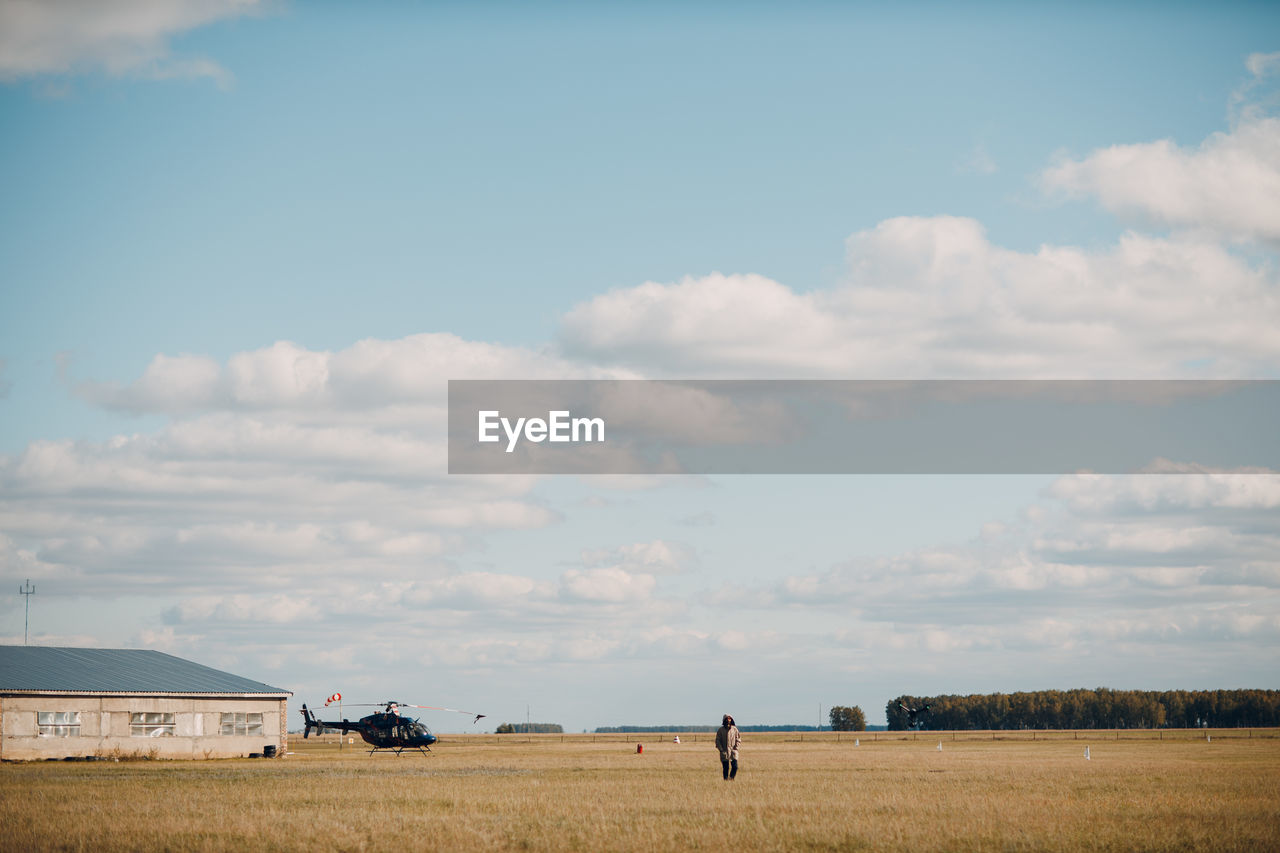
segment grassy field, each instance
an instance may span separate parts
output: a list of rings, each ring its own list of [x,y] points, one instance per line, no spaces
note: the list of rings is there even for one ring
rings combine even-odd
[[[243,849],[372,850],[1280,850],[1280,738],[1264,730],[1253,735],[1118,739],[1107,733],[990,739],[988,735],[920,733],[914,741],[862,734],[856,747],[852,736],[745,735],[739,779],[726,784],[707,734],[678,745],[658,736],[453,736],[440,743],[431,756],[376,754],[295,738],[292,755],[275,760],[7,764],[0,767],[1,846],[6,850],[168,850]]]

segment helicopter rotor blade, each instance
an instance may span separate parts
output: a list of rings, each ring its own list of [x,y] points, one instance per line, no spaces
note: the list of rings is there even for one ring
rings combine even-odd
[[[474,717],[473,724],[488,715],[475,712],[438,706],[429,706],[403,702],[387,701],[376,703],[345,703],[347,707],[377,707],[382,708],[392,705],[402,708],[412,708],[442,711],[470,715]]]
[[[422,709],[459,713],[474,716],[473,724],[487,715],[470,711],[434,706],[430,706],[402,703],[403,707],[410,707]]]

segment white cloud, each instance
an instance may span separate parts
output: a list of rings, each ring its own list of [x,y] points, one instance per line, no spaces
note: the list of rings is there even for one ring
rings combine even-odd
[[[320,405],[327,403],[330,359],[328,353],[310,351],[289,342],[278,342],[271,347],[249,353],[238,353],[232,356],[225,369],[234,404],[251,408]]]
[[[713,275],[613,291],[576,306],[564,319],[560,340],[568,355],[640,371],[682,376],[768,378],[1120,378],[1225,377],[1268,375],[1280,369],[1280,283],[1273,268],[1254,266],[1215,243],[1184,238],[1166,239],[1130,234],[1104,252],[1047,245],[1030,254],[990,244],[979,222],[957,217],[899,217],[853,235],[848,241],[849,274],[842,287],[802,294],[760,276]]]
[[[298,417],[318,412],[331,419],[335,411],[358,411],[363,421],[373,410],[385,417],[408,413],[412,418],[426,405],[443,412],[448,379],[520,379],[629,378],[633,374],[595,369],[535,350],[470,341],[445,333],[424,333],[393,340],[363,340],[336,352],[310,350],[285,340],[263,348],[234,354],[223,367],[205,355],[156,356],[139,379],[130,384],[83,382],[75,386],[78,394],[91,402],[114,410],[179,414],[212,410],[253,411],[293,411]]]
[[[1254,53],[1244,62],[1251,78],[1230,96],[1231,130],[1213,134],[1195,147],[1183,147],[1169,139],[1133,144],[1120,144],[1097,150],[1082,159],[1065,159],[1043,171],[1040,177],[1044,189],[1074,198],[1093,197],[1115,214],[1142,222],[1234,241],[1253,240],[1275,245],[1280,242],[1280,119],[1274,118],[1280,101],[1275,85],[1280,67],[1280,53]]]
[[[506,573],[486,572],[467,572],[416,585],[405,596],[412,605],[467,610],[480,610],[499,607],[530,607],[539,602],[553,601],[556,592],[553,584],[538,581],[526,576]]]
[[[1280,103],[1280,92],[1275,84],[1280,77],[1280,52],[1250,54],[1246,59],[1245,65],[1251,77],[1231,95],[1229,102],[1233,122],[1251,121],[1269,115],[1275,115]]]
[[[0,457],[0,510],[7,539],[0,553],[5,569],[30,569],[35,577],[74,577],[85,595],[106,590],[155,594],[223,589],[252,580],[261,585],[288,584],[299,578],[332,578],[356,570],[401,579],[446,571],[441,562],[476,547],[469,538],[484,530],[540,527],[556,522],[559,513],[530,498],[531,478],[447,478],[438,442],[423,436],[384,434],[375,430],[263,422],[229,413],[177,422],[156,434],[119,437],[108,442],[34,442],[17,457]]]
[[[207,77],[227,86],[232,75],[211,59],[170,56],[169,41],[174,36],[217,21],[253,13],[262,7],[258,0],[6,0],[0,4],[0,81],[42,74],[61,74],[97,69],[115,75],[130,74],[157,79],[180,77]]]
[[[153,432],[117,436],[105,442],[35,441],[17,455],[0,456],[0,513],[5,519],[0,555],[3,570],[74,583],[77,593],[181,597],[187,603],[172,611],[188,633],[217,633],[242,621],[246,602],[228,597],[251,584],[262,596],[306,582],[307,615],[323,614],[358,624],[379,616],[403,624],[423,607],[439,613],[531,605],[530,614],[561,613],[570,601],[589,619],[593,604],[643,600],[655,586],[653,571],[673,571],[683,552],[660,541],[617,551],[618,564],[649,571],[597,567],[553,583],[511,573],[458,571],[454,562],[482,552],[487,531],[537,528],[557,523],[562,514],[531,494],[534,477],[449,477],[446,472],[445,395],[447,378],[613,376],[530,350],[470,342],[451,335],[421,335],[391,341],[364,340],[336,352],[314,351],[286,342],[234,355],[224,364],[198,355],[156,356],[139,379],[122,385],[82,383],[80,393],[108,409],[170,414],[170,423]],[[372,594],[348,582],[352,576],[377,580]]]
[[[656,581],[653,575],[645,573],[632,573],[618,567],[565,571],[561,580],[566,594],[573,598],[590,601],[617,603],[647,599],[655,589]]]
[[[1256,79],[1280,72],[1280,52],[1264,53],[1251,53],[1246,59],[1246,67]]]
[[[1250,642],[1255,626],[1280,625],[1280,520],[1268,505],[1280,483],[1280,475],[1270,474],[1063,476],[1048,491],[1054,502],[1029,519],[1005,527],[999,538],[977,537],[972,542],[838,565],[822,573],[789,576],[769,589],[739,590],[729,599],[738,606],[758,608],[800,608],[812,621],[839,621],[867,626],[870,634],[928,630],[975,631],[993,644],[1021,636],[1020,631],[1050,619],[1076,643],[1103,643],[1108,633],[1151,642],[1173,642],[1162,631],[1171,621],[1182,628],[1177,642],[1190,643],[1189,626],[1200,626],[1199,635]]]
[[[1280,118],[1250,117],[1227,133],[1215,133],[1195,149],[1182,148],[1170,140],[1108,147],[1094,152],[1082,160],[1067,160],[1044,171],[1042,179],[1046,188],[1074,197],[1096,197],[1103,206],[1114,213],[1181,229],[1202,229],[1234,239],[1252,239],[1280,243]]]
[[[660,540],[644,543],[636,543],[615,548],[593,549],[584,551],[582,555],[584,564],[590,567],[611,566],[630,572],[653,574],[676,574],[686,571],[688,566],[696,560],[696,555],[688,546]]]
[[[179,608],[177,615],[180,621],[191,621],[202,622],[215,621],[251,623],[284,624],[302,622],[316,623],[321,612],[305,596],[297,594],[278,594],[267,596],[243,594],[221,597],[202,597],[186,600]]]
[[[767,366],[771,374],[811,370],[835,330],[812,296],[797,294],[785,286],[759,275],[725,275],[714,273],[701,278],[689,277],[676,284],[646,283],[634,288],[615,290],[574,308],[564,317],[561,338],[568,353],[685,376],[698,376],[702,364],[687,361],[691,344],[721,354],[722,359],[745,366]]]
[[[1128,515],[1137,513],[1215,510],[1273,510],[1280,507],[1280,477],[1258,472],[1244,473],[1190,470],[1184,473],[1141,475],[1120,478],[1097,475],[1076,475],[1058,478],[1048,493],[1064,501],[1075,513],[1095,516]]]
[[[1233,643],[1241,661],[1257,662],[1280,625],[1280,520],[1270,504],[1280,486],[1280,473],[1112,476],[1076,475],[1057,478],[1037,512],[1002,524],[997,537],[986,526],[970,542],[919,549],[888,557],[852,560],[827,569],[703,593],[704,605],[737,613],[736,620],[750,622],[749,612],[766,612],[770,622],[869,651],[908,658],[922,650],[941,652],[972,650],[1009,656],[1033,650],[1087,654],[1122,653],[1112,644],[1125,643],[1147,656],[1155,646],[1192,656],[1202,653],[1201,643]]]

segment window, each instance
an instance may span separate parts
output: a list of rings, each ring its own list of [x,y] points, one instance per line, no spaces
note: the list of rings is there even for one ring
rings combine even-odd
[[[261,736],[263,732],[263,713],[221,713],[221,727],[220,734],[225,735],[248,735]]]
[[[48,712],[42,711],[36,713],[40,736],[55,737],[80,737],[80,712],[65,711],[57,712]]]
[[[175,735],[175,714],[159,712],[133,712],[130,716],[131,737],[170,737]]]

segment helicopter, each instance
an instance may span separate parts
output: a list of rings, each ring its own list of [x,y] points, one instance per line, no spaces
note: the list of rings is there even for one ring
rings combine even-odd
[[[308,738],[312,728],[322,733],[327,729],[340,730],[344,735],[353,731],[359,733],[363,740],[372,746],[369,755],[381,750],[393,751],[398,756],[406,749],[416,749],[425,755],[438,739],[424,724],[413,718],[400,714],[400,708],[406,707],[455,712],[471,715],[475,712],[429,706],[415,705],[391,701],[372,706],[383,708],[354,722],[344,719],[340,721],[325,721],[317,719],[314,713],[304,703],[301,710],[305,720],[304,739]],[[476,713],[473,724],[486,715]]]

